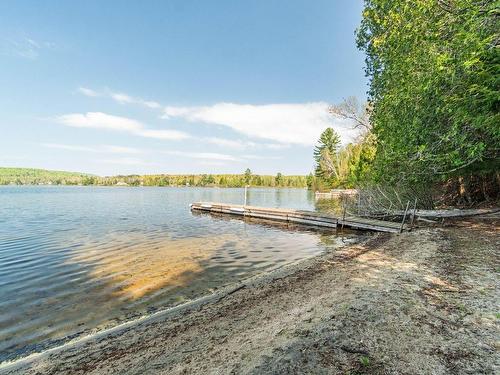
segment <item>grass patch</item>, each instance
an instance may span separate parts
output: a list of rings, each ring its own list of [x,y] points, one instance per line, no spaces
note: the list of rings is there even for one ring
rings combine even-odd
[[[368,367],[370,365],[370,361],[369,357],[365,356],[363,356],[360,358],[360,362],[364,367]]]

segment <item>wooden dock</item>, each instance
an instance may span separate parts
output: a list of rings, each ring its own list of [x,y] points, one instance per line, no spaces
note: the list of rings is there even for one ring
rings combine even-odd
[[[408,229],[406,225],[392,222],[346,215],[345,217],[337,217],[332,215],[310,211],[287,209],[282,209],[248,206],[232,204],[208,202],[197,202],[190,205],[191,210],[233,215],[243,217],[255,218],[285,222],[322,227],[334,228],[341,227],[356,229],[384,232],[399,233]]]

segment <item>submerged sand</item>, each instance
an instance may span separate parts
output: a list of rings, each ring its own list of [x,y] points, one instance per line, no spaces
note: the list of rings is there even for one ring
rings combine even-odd
[[[491,374],[500,372],[499,287],[498,277],[500,240],[498,221],[493,219],[456,222],[451,226],[427,228],[399,235],[375,235],[366,242],[313,258],[262,278],[238,285],[197,302],[55,350],[1,367],[0,373],[142,374],[147,373],[182,374],[439,374]]]
[[[131,236],[126,238],[132,243],[125,248],[118,246],[105,252],[98,248],[85,247],[68,260],[68,263],[81,263],[92,262],[93,266],[89,276],[97,280],[105,279],[110,280],[110,284],[116,285],[115,296],[123,296],[133,300],[167,286],[171,287],[187,285],[199,273],[203,271],[201,262],[212,256],[216,249],[228,242],[237,240],[237,236],[233,234],[193,238],[166,239],[155,244],[153,248],[146,248],[147,244],[136,241]],[[108,241],[113,242],[113,238]]]

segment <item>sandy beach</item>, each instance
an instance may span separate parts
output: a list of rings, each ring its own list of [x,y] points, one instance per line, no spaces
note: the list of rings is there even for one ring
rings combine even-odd
[[[1,366],[0,374],[108,374],[117,373],[136,374],[153,373],[176,374],[434,374],[492,374],[500,370],[498,251],[500,243],[498,217],[485,220],[471,220],[420,229],[399,235],[375,234],[364,242],[306,260],[266,276],[249,280],[192,303],[44,353]]]

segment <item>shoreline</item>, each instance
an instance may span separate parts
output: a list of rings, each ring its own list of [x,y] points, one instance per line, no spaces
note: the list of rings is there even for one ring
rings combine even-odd
[[[39,352],[34,352],[24,356],[10,360],[0,362],[0,374],[4,371],[11,371],[31,362],[62,351],[66,349],[74,348],[84,344],[92,340],[96,340],[118,334],[129,328],[158,320],[171,318],[183,313],[198,309],[205,305],[224,298],[243,288],[252,287],[272,282],[277,279],[283,278],[301,269],[309,266],[309,263],[326,256],[329,252],[323,252],[284,265],[278,268],[263,272],[223,286],[216,291],[210,294],[206,294],[178,305],[167,307],[149,314],[136,317],[131,320],[106,328],[92,332],[76,338],[67,340],[62,338],[63,343],[53,347],[49,347]],[[350,239],[348,243],[340,247],[336,250],[362,243],[370,240],[369,235],[364,235],[356,239]]]
[[[171,313],[154,314],[145,320],[31,358],[27,357],[0,367],[1,374],[70,373],[74,374],[93,373],[157,373],[180,374],[186,373],[257,374],[333,373],[384,374],[389,373],[444,374],[493,373],[500,368],[499,343],[500,317],[497,311],[500,287],[497,275],[499,232],[498,218],[484,220],[473,219],[446,226],[424,228],[398,235],[378,234],[362,242],[296,262],[258,278],[211,295],[209,299]]]

